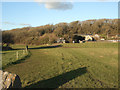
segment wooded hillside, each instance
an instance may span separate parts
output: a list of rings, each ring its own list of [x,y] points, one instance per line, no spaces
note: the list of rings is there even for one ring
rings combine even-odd
[[[112,35],[117,35],[118,33],[118,19],[97,19],[99,20],[94,19],[94,20],[79,21],[75,21],[70,23],[59,23],[55,25],[52,25],[48,24],[43,26],[35,27],[28,27],[20,28],[4,31],[2,33],[2,37],[3,41],[8,42],[6,41],[10,42],[10,40],[13,44],[13,42],[19,44],[34,44],[38,45],[41,44],[54,43],[56,42],[58,38],[62,37],[67,41],[71,42],[73,38],[74,34],[98,34],[102,36],[106,36],[107,34]]]

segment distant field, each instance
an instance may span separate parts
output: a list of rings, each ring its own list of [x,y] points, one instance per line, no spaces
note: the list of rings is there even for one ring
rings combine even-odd
[[[30,50],[31,56],[28,58],[22,63],[12,65],[5,69],[4,70],[14,73],[18,74],[20,76],[22,83],[22,87],[28,88],[30,87],[49,88],[114,88],[118,87],[118,44],[116,43],[96,43],[90,42],[92,43],[70,44],[62,44],[62,46],[55,47],[44,45],[46,46],[30,46]],[[23,45],[13,45],[12,47],[17,48],[21,48],[26,46]],[[6,54],[3,54],[3,58],[4,56]],[[7,51],[3,52],[6,53]]]
[[[75,48],[73,47],[77,48],[75,47],[84,48],[117,48],[118,47],[118,43],[104,42],[89,42],[85,43],[74,43],[68,44],[70,43],[63,44],[63,47],[72,47]]]

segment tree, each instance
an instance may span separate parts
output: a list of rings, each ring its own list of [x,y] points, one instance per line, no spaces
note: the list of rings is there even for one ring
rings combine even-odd
[[[2,45],[3,47],[5,43],[7,48],[9,45],[10,44],[14,44],[13,36],[14,38],[13,34],[12,34],[8,32],[4,32],[6,31],[2,32]]]
[[[79,43],[79,40],[82,40],[80,41],[85,40],[85,37],[74,35],[73,40],[77,43]]]
[[[64,23],[66,22],[55,24],[56,25],[51,25],[49,24],[41,26],[35,27],[27,27],[14,29],[6,31],[3,31],[3,36],[4,34],[3,39],[3,44],[7,42],[8,42],[8,44],[12,42],[13,41],[14,43],[21,44],[27,44],[25,43],[32,44],[37,44],[42,43],[40,44],[51,43],[49,42],[53,43],[57,41],[55,40],[58,38],[63,38],[67,41],[72,42],[72,40],[74,36],[74,35],[81,34],[96,34],[103,35],[101,34],[105,35],[106,38],[107,34],[118,35],[118,19],[97,19],[99,20],[94,19],[94,20],[79,21],[74,21],[70,23]],[[6,35],[6,33],[12,34],[10,35]],[[11,37],[12,41],[11,41],[9,37]]]

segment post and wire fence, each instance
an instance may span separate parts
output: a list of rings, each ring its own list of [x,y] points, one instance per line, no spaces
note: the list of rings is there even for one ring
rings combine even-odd
[[[21,51],[16,51],[16,60],[20,59],[22,55],[23,56],[26,56],[28,54],[28,50],[26,48],[24,51],[23,49],[21,53]]]
[[[2,58],[2,67],[6,67],[8,65],[17,61],[18,60],[22,59],[28,55],[28,50],[24,49],[24,50],[10,51],[6,51],[4,52],[3,50],[2,55],[3,53]]]

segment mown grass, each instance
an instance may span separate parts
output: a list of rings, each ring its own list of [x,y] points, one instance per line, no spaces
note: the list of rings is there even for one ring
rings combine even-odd
[[[20,76],[22,83],[22,87],[29,88],[33,87],[46,88],[114,88],[118,87],[118,44],[116,43],[83,43],[81,44],[61,44],[63,45],[62,47],[40,48],[44,46],[30,46],[31,57],[27,58],[24,62],[25,63],[21,63],[14,65],[13,65],[8,68],[4,69],[5,70],[14,73],[18,74]],[[14,47],[19,47],[18,45],[14,45]]]
[[[68,47],[79,48],[114,48],[118,47],[118,43],[104,42],[88,42],[84,43],[70,43],[72,44],[66,43],[62,46],[64,47]]]

